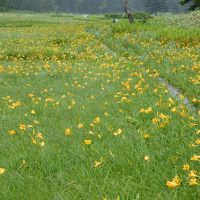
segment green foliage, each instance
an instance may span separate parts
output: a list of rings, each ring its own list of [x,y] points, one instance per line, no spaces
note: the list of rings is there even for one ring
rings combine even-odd
[[[58,13],[56,14],[51,15],[51,17],[67,17],[65,15]]]
[[[149,19],[153,19],[153,15],[152,17],[150,14],[142,12],[135,12],[132,14],[134,19],[146,19],[144,20]],[[112,13],[108,14],[110,13],[106,14],[105,15],[106,18],[117,19],[127,19],[127,15],[114,13]]]
[[[139,33],[137,34],[144,32],[148,33],[152,33],[151,36],[152,37],[156,40],[159,40],[164,42],[168,42],[172,41],[184,44],[196,44],[200,42],[200,33],[199,28],[192,28],[188,29],[179,27],[179,28],[174,27],[165,25],[161,25],[155,26],[154,24],[150,24],[147,26],[144,25],[140,23],[137,23],[131,26],[130,24],[126,23],[120,23],[112,26],[112,32],[115,33],[121,33],[125,32],[130,33]]]
[[[106,19],[107,18],[114,19],[121,19],[125,18],[125,16],[121,14],[113,13],[109,13],[105,14]]]
[[[0,12],[8,12],[9,11],[8,8],[4,7],[0,7]]]
[[[153,19],[153,16],[147,13],[141,12],[134,12],[133,15],[134,18],[137,19]]]
[[[183,5],[188,4],[186,3],[192,2],[192,4],[190,8],[192,10],[193,10],[200,7],[200,0],[182,0],[179,2]]]

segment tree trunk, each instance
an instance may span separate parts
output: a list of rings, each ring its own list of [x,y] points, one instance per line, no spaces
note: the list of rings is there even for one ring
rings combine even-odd
[[[134,21],[133,16],[128,7],[128,0],[123,0],[124,8],[125,11],[128,17],[130,23],[133,23]]]

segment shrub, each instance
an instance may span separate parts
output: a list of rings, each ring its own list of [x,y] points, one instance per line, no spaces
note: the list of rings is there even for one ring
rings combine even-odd
[[[153,18],[150,14],[142,12],[136,12],[134,13],[133,14],[133,18],[136,19],[146,19],[144,20],[148,19],[152,19]],[[127,19],[127,15],[114,13],[109,13],[111,14],[105,14],[106,19],[107,18],[116,19]]]
[[[133,13],[133,17],[136,19],[152,19],[153,17],[153,16],[147,13],[141,12],[135,12],[137,13]]]
[[[8,9],[4,7],[0,7],[0,12],[8,12]]]
[[[108,14],[110,13],[104,15],[106,16],[104,17],[108,18],[117,19],[121,19],[125,17],[121,14],[113,13]]]

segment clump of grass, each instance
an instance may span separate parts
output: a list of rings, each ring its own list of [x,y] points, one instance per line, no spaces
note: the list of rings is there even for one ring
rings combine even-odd
[[[158,25],[156,26],[152,23],[146,25],[144,24],[138,23],[131,25],[127,23],[123,22],[112,26],[112,31],[114,34],[117,33],[151,33],[152,37],[152,39],[154,39],[166,42],[170,42],[172,41],[188,45],[194,45],[199,43],[200,39],[200,32],[199,28],[192,28],[188,29],[183,27],[182,28],[167,26],[169,25]]]

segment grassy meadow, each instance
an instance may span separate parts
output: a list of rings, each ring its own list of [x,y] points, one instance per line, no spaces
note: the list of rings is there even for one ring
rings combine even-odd
[[[200,92],[200,30],[199,26],[200,12],[188,14],[193,21],[187,19],[184,14],[176,15],[160,15],[144,23],[139,20],[131,26],[126,20],[121,20],[116,24],[112,24],[110,19],[104,19],[103,15],[90,16],[88,20],[79,15],[62,14],[8,13],[0,13],[0,186],[0,200],[131,200],[195,200],[200,199],[200,131],[199,124]],[[168,87],[160,80],[161,78],[174,87],[179,89],[180,93],[178,98],[173,95]],[[186,97],[194,109],[183,102]]]

